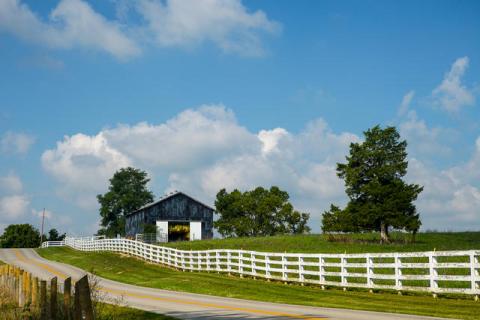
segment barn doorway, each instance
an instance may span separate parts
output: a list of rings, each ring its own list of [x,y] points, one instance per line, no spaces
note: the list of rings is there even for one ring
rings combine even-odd
[[[190,223],[188,222],[172,222],[174,221],[168,223],[168,240],[169,242],[182,241],[189,241],[190,239]]]

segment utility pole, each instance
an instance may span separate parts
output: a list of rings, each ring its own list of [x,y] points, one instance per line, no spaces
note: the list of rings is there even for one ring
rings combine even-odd
[[[45,207],[43,210],[42,216],[41,231],[41,237],[40,246],[43,242],[44,228],[45,210]]]

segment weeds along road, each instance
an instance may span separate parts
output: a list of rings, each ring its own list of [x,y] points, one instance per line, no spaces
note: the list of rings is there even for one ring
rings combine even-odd
[[[428,317],[350,310],[344,309],[322,308],[270,303],[219,297],[148,288],[130,285],[101,278],[98,278],[100,296],[112,303],[118,303],[143,310],[155,312],[183,319],[208,319],[212,320],[229,319],[306,319],[371,320],[390,319],[394,320],[407,319],[441,319]],[[0,249],[0,260],[10,264],[16,265],[40,278],[47,280],[56,276],[61,284],[68,277],[72,277],[73,281],[80,279],[87,272],[72,266],[47,260],[41,257],[32,249]],[[348,301],[344,301],[347,306]]]

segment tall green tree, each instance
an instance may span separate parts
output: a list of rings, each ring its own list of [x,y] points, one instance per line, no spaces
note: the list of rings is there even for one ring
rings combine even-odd
[[[53,228],[49,230],[48,235],[48,241],[61,241],[65,239],[66,235],[65,233],[64,233],[60,235],[57,229]]]
[[[272,186],[269,190],[261,187],[258,187],[250,191],[242,192],[236,189],[229,193],[224,189],[220,190],[217,195],[215,203],[216,212],[221,217],[213,223],[221,235],[227,237],[268,236],[278,234],[296,234],[307,233],[311,230],[307,225],[309,214],[296,211],[289,201],[289,196],[287,192],[280,190],[277,186]]]
[[[118,234],[125,235],[125,215],[149,203],[153,202],[154,196],[152,192],[148,190],[147,185],[150,180],[146,172],[132,167],[123,168],[116,172],[110,180],[109,191],[102,195],[96,195],[100,206],[101,224],[103,228],[99,230],[98,234],[100,234],[112,237]]]
[[[346,159],[346,163],[337,163],[337,175],[345,180],[346,192],[350,200],[346,208],[342,211],[337,207],[333,207],[323,215],[324,230],[343,231],[349,232],[357,230],[370,231],[374,230],[380,232],[382,242],[389,242],[388,228],[401,229],[416,233],[421,225],[420,218],[413,203],[424,188],[416,184],[407,184],[403,179],[407,172],[408,165],[406,148],[407,144],[406,140],[401,141],[400,136],[395,127],[387,127],[383,129],[378,125],[364,132],[365,138],[364,143],[351,143],[350,152]]]
[[[29,224],[13,224],[15,225],[10,225],[5,229],[3,233],[0,237],[0,246],[3,248],[35,248],[40,246],[40,233],[36,228]]]

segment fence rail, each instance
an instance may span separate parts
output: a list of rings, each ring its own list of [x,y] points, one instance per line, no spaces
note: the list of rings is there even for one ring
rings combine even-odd
[[[372,289],[390,289],[400,291],[425,291],[435,293],[458,293],[480,295],[480,250],[394,253],[330,254],[282,253],[273,253],[242,250],[218,250],[188,251],[154,245],[127,239],[113,239],[73,238],[67,237],[64,242],[65,245],[81,251],[110,251],[128,254],[152,262],[176,268],[185,271],[212,271],[274,280],[315,284],[322,286],[354,287]]]

